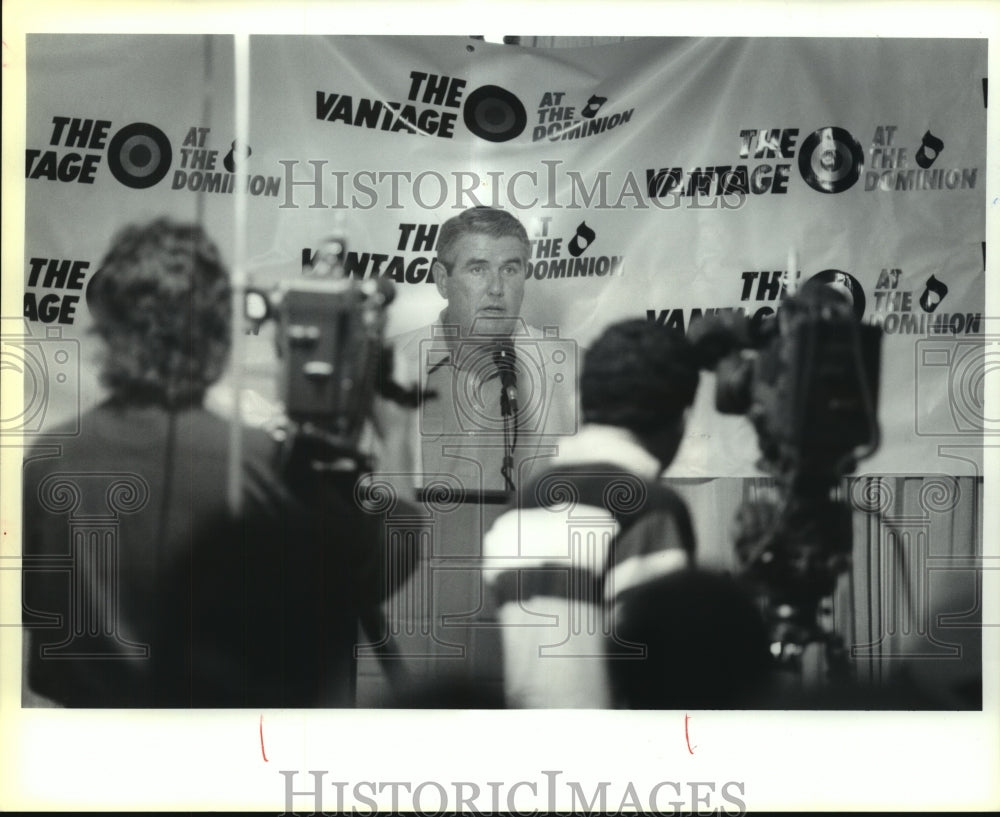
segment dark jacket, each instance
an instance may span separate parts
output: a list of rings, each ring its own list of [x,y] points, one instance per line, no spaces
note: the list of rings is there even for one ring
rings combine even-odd
[[[36,445],[24,459],[23,622],[30,641],[27,681],[35,692],[70,707],[276,707],[352,705],[354,682],[354,650],[359,612],[376,604],[386,593],[380,571],[382,524],[378,517],[356,509],[349,485],[325,484],[308,509],[291,495],[275,467],[275,443],[260,430],[243,430],[242,511],[237,519],[227,507],[229,424],[200,406],[170,412],[158,405],[124,406],[110,401],[82,415],[80,435],[61,439],[57,446]]]

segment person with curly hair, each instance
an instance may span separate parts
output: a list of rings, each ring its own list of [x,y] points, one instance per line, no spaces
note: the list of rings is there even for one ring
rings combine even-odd
[[[167,408],[202,402],[206,389],[221,377],[227,363],[231,334],[230,281],[216,246],[197,225],[175,223],[162,217],[145,226],[128,226],[119,233],[88,286],[87,301],[95,323],[95,331],[106,344],[101,379],[116,401],[136,403],[156,402]]]
[[[377,601],[380,581],[376,571],[382,523],[328,490],[318,508],[306,508],[291,494],[278,468],[276,443],[260,429],[242,428],[241,511],[234,515],[227,502],[230,423],[203,406],[206,390],[222,376],[230,350],[231,288],[218,248],[199,226],[162,218],[120,231],[88,286],[87,301],[103,348],[101,376],[110,396],[79,418],[79,435],[58,437],[61,449],[38,445],[25,457],[23,492],[24,539],[23,618],[27,641],[25,703],[84,707],[348,706],[353,704],[358,610]]]

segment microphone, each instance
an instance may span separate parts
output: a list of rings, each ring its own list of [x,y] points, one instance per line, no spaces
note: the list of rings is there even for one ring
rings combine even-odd
[[[514,464],[513,453],[517,438],[517,423],[508,419],[517,415],[516,355],[513,342],[508,339],[497,343],[493,351],[493,360],[499,375],[501,387],[500,404],[501,414],[504,418],[504,435],[505,447],[501,471],[507,490],[514,491],[516,487],[513,481]]]
[[[518,397],[516,377],[516,357],[513,341],[500,341],[493,351],[493,360],[500,375],[501,389],[501,411],[504,416],[516,415],[518,410],[517,401]]]

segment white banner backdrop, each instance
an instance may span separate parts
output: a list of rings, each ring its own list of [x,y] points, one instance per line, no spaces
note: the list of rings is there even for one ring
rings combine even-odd
[[[163,214],[201,220],[231,258],[233,191],[248,185],[248,275],[261,285],[300,274],[303,255],[329,234],[347,238],[347,270],[358,277],[391,276],[399,285],[389,330],[402,331],[430,321],[442,306],[429,274],[438,225],[474,203],[509,207],[523,220],[534,243],[523,317],[585,347],[610,321],[641,316],[687,330],[697,314],[733,309],[761,317],[777,309],[790,260],[801,282],[818,274],[846,281],[862,319],[883,325],[880,451],[860,466],[862,472],[977,474],[983,417],[985,229],[986,40],[649,38],[585,49],[527,49],[455,37],[259,36],[251,38],[249,151],[234,143],[232,43],[229,37],[40,35],[29,37],[26,178],[25,312],[32,335],[58,341],[84,357],[80,378],[53,387],[44,422],[61,419],[100,396],[81,341],[88,322],[83,290],[117,227]],[[755,474],[756,439],[745,418],[720,416],[712,407],[713,379],[707,374],[673,475],[738,476]],[[267,400],[275,398],[273,346],[263,335],[248,344],[252,385]]]

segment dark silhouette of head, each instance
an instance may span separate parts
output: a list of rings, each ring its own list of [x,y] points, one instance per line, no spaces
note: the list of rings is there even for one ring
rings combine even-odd
[[[633,432],[639,440],[665,467],[673,459],[683,434],[685,413],[694,400],[699,380],[699,369],[696,353],[682,334],[652,321],[634,319],[617,323],[607,328],[585,353],[580,384],[581,406],[585,422],[621,427]]]
[[[609,674],[616,705],[622,708],[645,709],[732,709],[752,707],[763,700],[771,664],[767,632],[761,613],[750,595],[728,574],[698,569],[686,569],[661,576],[619,593],[615,610],[615,632],[619,639],[647,647],[644,659],[608,657]]]

